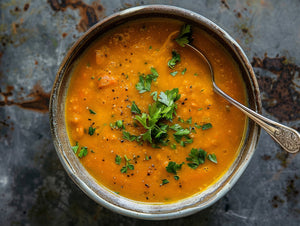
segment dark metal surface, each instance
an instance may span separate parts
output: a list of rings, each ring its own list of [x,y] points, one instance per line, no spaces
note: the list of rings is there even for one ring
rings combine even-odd
[[[79,36],[97,21],[114,12],[136,5],[160,3],[178,6],[192,10],[210,19],[222,27],[240,43],[254,67],[261,90],[264,115],[294,128],[300,130],[300,31],[300,2],[296,0],[256,0],[250,1],[226,0],[213,0],[199,1],[193,0],[153,1],[116,0],[88,1],[70,0],[26,1],[16,0],[12,1],[2,0],[0,4],[0,148],[0,225],[121,225],[150,225],[154,222],[132,219],[112,212],[96,204],[74,185],[62,168],[53,146],[49,128],[48,115],[49,94],[59,65],[66,51]],[[248,168],[233,189],[223,198],[211,207],[203,211],[188,217],[170,221],[157,221],[156,225],[300,225],[300,155],[287,154],[263,131],[257,150]]]

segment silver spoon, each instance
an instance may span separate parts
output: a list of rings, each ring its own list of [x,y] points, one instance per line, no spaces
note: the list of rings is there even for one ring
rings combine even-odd
[[[200,55],[207,64],[209,68],[211,74],[213,87],[214,91],[224,98],[239,109],[264,129],[277,143],[281,145],[283,149],[290,153],[295,153],[299,152],[300,148],[300,134],[296,130],[283,125],[269,119],[259,114],[243,105],[228,95],[219,88],[216,84],[214,78],[214,74],[212,66],[210,62],[204,54],[199,50],[193,46],[189,44],[184,44]]]

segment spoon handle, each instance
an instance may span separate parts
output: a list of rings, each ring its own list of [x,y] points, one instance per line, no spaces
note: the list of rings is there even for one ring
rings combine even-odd
[[[246,107],[234,99],[232,98],[224,92],[213,82],[213,84],[214,90],[232,104],[238,108],[243,112],[250,118],[258,124],[276,141],[281,145],[283,149],[290,153],[295,153],[299,152],[300,148],[300,135],[297,131],[293,129],[266,118],[252,110]]]

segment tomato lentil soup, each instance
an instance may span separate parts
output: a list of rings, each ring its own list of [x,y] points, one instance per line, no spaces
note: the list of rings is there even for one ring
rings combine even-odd
[[[187,48],[179,45],[174,39],[184,24],[180,21],[163,18],[151,18],[128,22],[111,30],[97,39],[82,55],[74,67],[66,99],[65,115],[68,133],[72,148],[88,172],[101,184],[120,195],[136,201],[159,203],[175,202],[203,191],[212,185],[226,173],[238,155],[246,131],[246,118],[241,112],[219,96],[213,91],[208,67],[196,54]],[[227,93],[241,103],[246,104],[246,94],[240,71],[232,58],[220,44],[203,30],[193,27],[193,43],[207,55],[213,66],[217,84]],[[155,126],[168,131],[163,137],[163,143],[153,144],[156,137],[146,137],[148,130],[136,117],[145,118],[150,123],[149,105],[163,100],[168,90],[173,93],[177,90],[177,98],[173,99],[171,119],[163,118]],[[192,149],[204,153],[203,161],[193,161]],[[166,108],[162,102],[157,105]],[[169,165],[173,161],[173,168]]]

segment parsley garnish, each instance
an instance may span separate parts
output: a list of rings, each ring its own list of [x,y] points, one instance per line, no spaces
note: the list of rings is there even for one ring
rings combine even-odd
[[[177,171],[181,169],[181,168],[184,163],[183,161],[181,164],[177,164],[176,162],[171,161],[167,164],[169,165],[166,167],[167,172],[172,173],[176,175],[177,175]]]
[[[133,101],[131,107],[131,112],[135,114],[141,114],[141,110],[139,109],[135,103],[135,101]]]
[[[207,123],[203,125],[202,126],[202,130],[206,130],[212,128],[212,124],[211,123]]]
[[[134,135],[132,135],[128,132],[127,131],[123,131],[123,138],[130,141],[138,140],[138,136]]]
[[[151,67],[151,72],[152,74],[145,75],[143,74],[139,76],[139,81],[136,85],[136,89],[140,92],[138,93],[143,93],[151,90],[151,85],[152,81],[156,81],[156,80],[159,75],[155,68]]]
[[[190,131],[191,130],[187,129],[182,128],[179,124],[174,124],[169,128],[175,131],[176,131],[173,135],[176,142],[180,144],[181,146],[185,147],[185,145],[193,142],[193,139],[189,137]]]
[[[184,75],[187,69],[185,68],[184,68],[181,73],[183,75]]]
[[[180,55],[174,50],[172,52],[172,57],[168,62],[168,64],[169,68],[173,69],[175,67],[176,63],[181,61]]]
[[[96,114],[96,112],[95,112],[91,109],[89,109],[89,112],[92,114]]]
[[[189,154],[190,157],[187,157],[186,160],[192,162],[187,165],[193,169],[196,169],[199,165],[204,163],[205,161],[206,156],[207,154],[204,150],[199,148],[199,149],[192,148],[190,153]]]
[[[79,158],[81,158],[87,155],[88,154],[88,150],[87,147],[81,147],[80,151],[78,155]]]
[[[170,73],[173,77],[176,76],[176,75],[178,72],[179,71],[174,71]]]
[[[79,147],[77,140],[75,146],[72,146],[72,149],[75,154],[76,154],[79,148]]]
[[[191,25],[184,24],[181,28],[180,34],[176,37],[175,41],[181,46],[184,47],[185,45],[190,43],[191,41],[192,43],[192,36],[191,38],[192,34]]]
[[[121,163],[122,157],[118,155],[116,155],[115,159],[115,163],[118,165],[122,164]]]
[[[125,167],[124,165],[121,169],[121,173],[127,173],[127,171],[128,169],[133,170],[134,170],[134,165],[132,164],[130,164],[131,159],[128,159],[126,155],[124,155],[125,163]]]
[[[97,128],[93,128],[92,126],[90,126],[88,132],[88,133],[91,137],[94,133],[96,129]]]
[[[208,154],[207,158],[212,162],[217,164],[217,159],[215,154]]]
[[[156,145],[160,144],[163,145],[167,145],[168,142],[167,137],[168,125],[163,122],[166,120],[172,120],[176,113],[177,105],[175,102],[180,98],[180,94],[178,94],[178,89],[174,88],[173,90],[169,90],[160,93],[159,98],[154,98],[157,99],[152,105],[149,105],[149,114],[143,113],[140,115],[136,115],[135,118],[147,131],[141,135],[143,140],[154,144],[153,147],[159,147]],[[133,140],[136,138],[130,138]]]
[[[114,123],[110,123],[110,127],[113,129],[117,128],[118,129],[125,129],[125,127],[122,120],[118,120]]]
[[[162,185],[164,185],[169,183],[170,182],[166,179],[163,179],[162,182],[161,186]]]
[[[202,130],[206,130],[212,128],[213,127],[211,123],[207,123],[202,125],[197,125],[199,124],[195,123],[194,126],[199,129],[202,128]],[[202,109],[198,109],[198,111],[203,109],[201,108]]]

